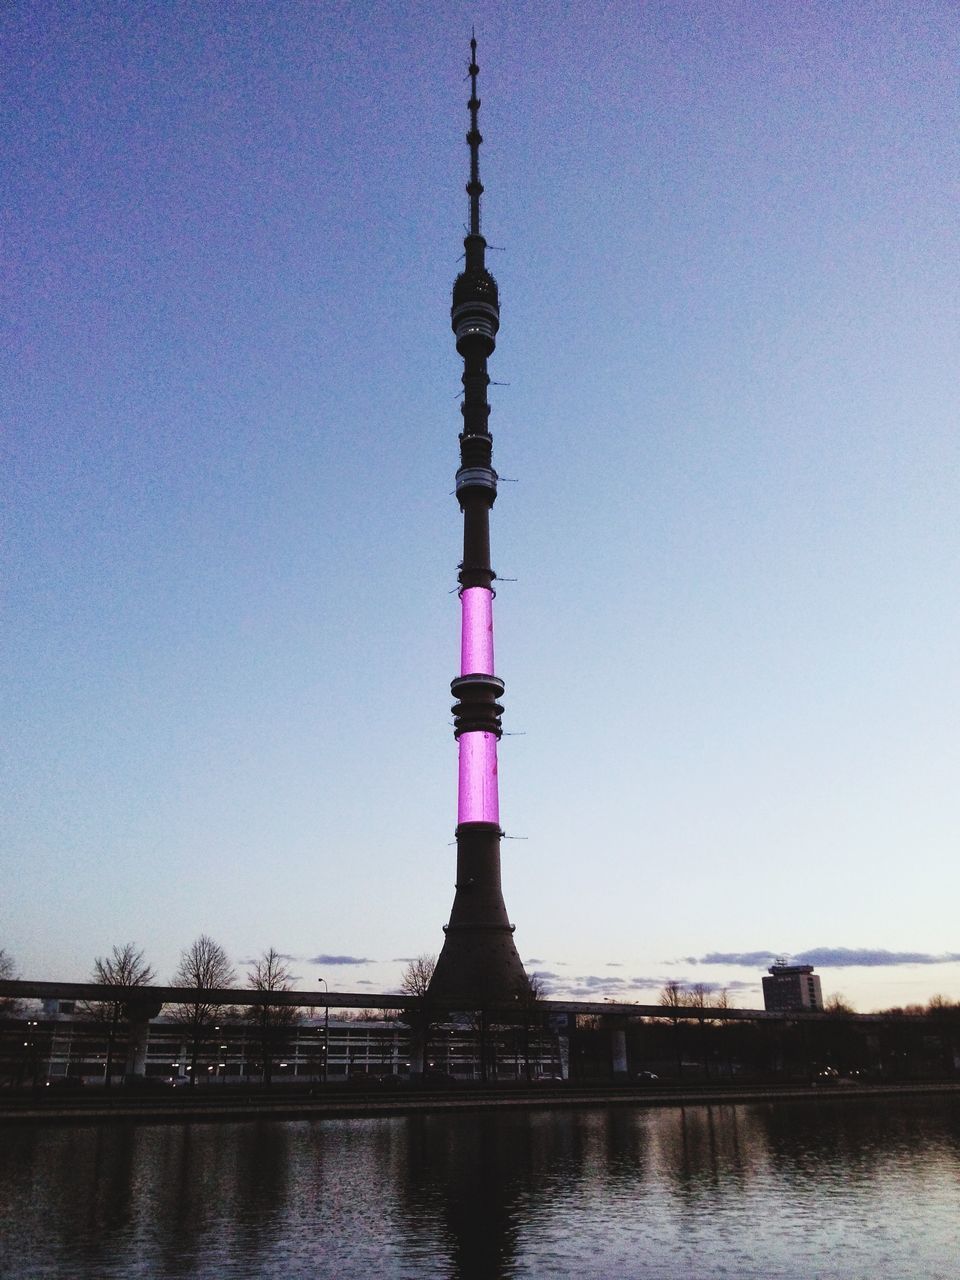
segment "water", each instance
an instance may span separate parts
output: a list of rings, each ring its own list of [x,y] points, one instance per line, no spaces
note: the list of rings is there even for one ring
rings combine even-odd
[[[411,1277],[618,1277],[655,1280],[761,1277],[765,1280],[956,1280],[960,1273],[960,1098],[845,1100],[652,1110],[631,1107],[282,1122],[81,1125],[0,1130],[0,1276],[110,1280],[114,1277]]]

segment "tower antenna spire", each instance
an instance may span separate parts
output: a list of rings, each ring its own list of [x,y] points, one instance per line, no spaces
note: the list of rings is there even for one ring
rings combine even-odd
[[[470,152],[470,179],[466,188],[469,197],[470,225],[470,236],[481,238],[480,221],[480,198],[483,192],[483,187],[479,177],[479,149],[483,139],[478,126],[478,112],[481,105],[477,90],[477,79],[479,72],[476,53],[478,43],[473,33],[470,41],[471,57],[469,68],[471,83],[471,95],[468,105],[470,116],[470,129],[466,136]],[[480,258],[478,265],[482,267],[484,243],[479,246]]]
[[[470,151],[470,219],[464,267],[453,286],[451,318],[458,353],[463,361],[460,448],[460,465],[456,475],[456,496],[463,515],[463,554],[459,569],[461,617],[461,657],[459,673],[452,682],[454,734],[458,744],[457,869],[454,900],[445,939],[430,985],[430,998],[456,1009],[510,1005],[528,995],[529,985],[514,940],[502,893],[497,748],[501,735],[503,681],[495,674],[493,632],[494,571],[490,559],[490,513],[496,499],[498,476],[492,465],[493,442],[488,423],[489,413],[487,360],[494,353],[499,325],[499,295],[496,281],[485,267],[485,241],[480,228],[480,198],[484,188],[479,180],[478,68],[475,33],[470,41],[470,129],[466,138]]]

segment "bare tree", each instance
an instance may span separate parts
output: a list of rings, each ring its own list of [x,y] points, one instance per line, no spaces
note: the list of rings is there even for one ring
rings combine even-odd
[[[926,1007],[926,1012],[932,1015],[940,1015],[957,1012],[960,1008],[960,1003],[951,1000],[942,994],[938,993],[931,996]]]
[[[344,1022],[365,1023],[395,1020],[397,1011],[393,1007],[372,1008],[360,1008],[349,1010],[343,1010],[338,1013],[338,1021]]]
[[[544,1014],[542,1005],[546,995],[546,983],[540,974],[534,973],[528,976],[527,989],[521,999],[523,1022],[523,1038],[526,1080],[530,1083],[534,1078],[534,1067],[533,1056],[539,1062],[542,1054]],[[535,1043],[532,1035],[531,1031],[535,1032]]]
[[[224,949],[206,934],[201,934],[189,947],[181,952],[179,964],[172,985],[204,991],[229,987],[236,982],[236,972]],[[187,1028],[191,1043],[191,1087],[196,1083],[198,1060],[207,1029],[220,1007],[199,999],[190,1003],[175,1005],[172,1016]]]
[[[121,946],[114,946],[110,956],[106,958],[99,957],[95,960],[93,981],[105,985],[124,987],[137,987],[149,985],[156,976],[152,967],[146,962],[143,950],[137,948],[134,943],[129,942]]]
[[[725,1055],[728,1075],[733,1075],[733,1067],[730,1054],[731,1036],[731,1023],[722,1018],[719,1023],[720,1033],[720,1046],[727,1051]],[[717,1010],[724,1011],[731,1008],[729,989],[725,987],[721,987],[714,993],[712,1003]]]
[[[725,987],[713,995],[709,986],[699,982],[687,987],[675,980],[670,980],[661,990],[658,1003],[668,1011],[672,1011],[671,1020],[673,1024],[677,1066],[678,1073],[682,1075],[683,1067],[678,1010],[683,1009],[697,1010],[701,1061],[705,1075],[710,1075],[710,1063],[705,1028],[712,1021],[705,1012],[709,1009],[729,1009],[729,993]]]
[[[257,960],[252,963],[247,975],[247,985],[255,990],[268,991],[286,991],[292,989],[293,976],[289,968],[286,958],[270,946]]]
[[[840,1015],[850,1014],[854,1012],[853,1006],[847,1000],[842,993],[835,993],[824,1003],[824,1011],[829,1014]]]
[[[658,1005],[668,1009],[675,1009],[685,1007],[688,1003],[686,992],[682,985],[677,980],[669,980],[661,990],[658,999]]]
[[[15,980],[17,976],[17,968],[13,958],[5,949],[0,948],[0,981],[8,981]],[[15,1016],[20,1010],[20,1003],[15,998],[3,997],[0,1001],[0,1015],[7,1016]]]
[[[422,954],[408,962],[404,969],[401,979],[400,988],[402,993],[412,997],[423,998],[427,996],[437,962],[437,956]]]
[[[674,1049],[676,1061],[677,1074],[682,1077],[683,1067],[678,1010],[686,1006],[688,1002],[686,993],[682,985],[675,980],[669,980],[661,990],[658,1001],[661,1006],[670,1013],[673,1030]]]
[[[400,989],[403,994],[413,998],[413,1002],[398,1012],[398,1017],[410,1030],[412,1073],[416,1076],[422,1075],[428,1057],[430,1041],[435,1019],[429,1000],[429,989],[438,958],[434,955],[422,954],[407,963],[401,977]]]
[[[547,985],[546,981],[542,975],[538,973],[532,973],[528,978],[529,999],[535,1002],[543,1001],[547,995]]]
[[[704,1011],[711,1003],[708,987],[702,983],[695,983],[685,991],[685,1003],[690,1007],[699,1011],[698,1023],[701,1060],[705,1076],[709,1076],[709,1059],[705,1029],[708,1020],[704,1017]]]
[[[127,990],[148,986],[155,977],[155,972],[145,959],[143,950],[138,948],[135,943],[129,942],[120,946],[114,945],[109,956],[96,958],[92,977],[94,982]],[[110,1020],[105,1071],[105,1085],[112,1088],[113,1060],[118,1028],[122,1017],[126,1014],[127,1001],[118,997],[113,1001],[87,1006],[87,1012],[96,1017]]]
[[[266,1086],[271,1085],[274,1059],[282,1053],[289,1042],[291,1029],[300,1022],[300,1011],[293,1005],[265,1003],[250,1007],[248,1017],[256,1028],[261,1056],[261,1079]],[[257,991],[266,992],[290,991],[293,986],[293,976],[283,956],[270,946],[253,964],[247,975],[247,985]]]

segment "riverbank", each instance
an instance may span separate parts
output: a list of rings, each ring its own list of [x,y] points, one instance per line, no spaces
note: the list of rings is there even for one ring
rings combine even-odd
[[[226,1090],[220,1095],[206,1088],[195,1096],[189,1091],[173,1091],[168,1095],[135,1095],[119,1089],[113,1096],[0,1097],[0,1125],[100,1123],[135,1120],[178,1123],[212,1120],[350,1118],[424,1112],[457,1112],[483,1109],[605,1107],[626,1105],[636,1107],[680,1107],[783,1101],[808,1102],[960,1094],[960,1082],[913,1082],[896,1084],[862,1084],[833,1087],[791,1086],[643,1087],[620,1085],[587,1087],[555,1084],[521,1088],[453,1088],[442,1091],[408,1088],[377,1094],[320,1093],[315,1095],[261,1091],[239,1094]]]

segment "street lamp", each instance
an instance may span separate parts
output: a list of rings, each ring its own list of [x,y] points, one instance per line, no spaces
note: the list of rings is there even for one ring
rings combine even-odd
[[[225,1058],[226,1054],[224,1052],[228,1047],[226,1043],[221,1043],[221,1026],[215,1023],[214,1030],[217,1035],[217,1049],[218,1047],[216,1070],[216,1077],[221,1079],[221,1083],[225,1084],[225,1077],[226,1061],[220,1061],[221,1056]]]
[[[322,1080],[325,1086],[328,1080],[329,1033],[329,990],[327,980],[321,977],[317,980],[324,985],[325,991],[326,1001],[324,1009],[324,1051],[322,1071]]]

